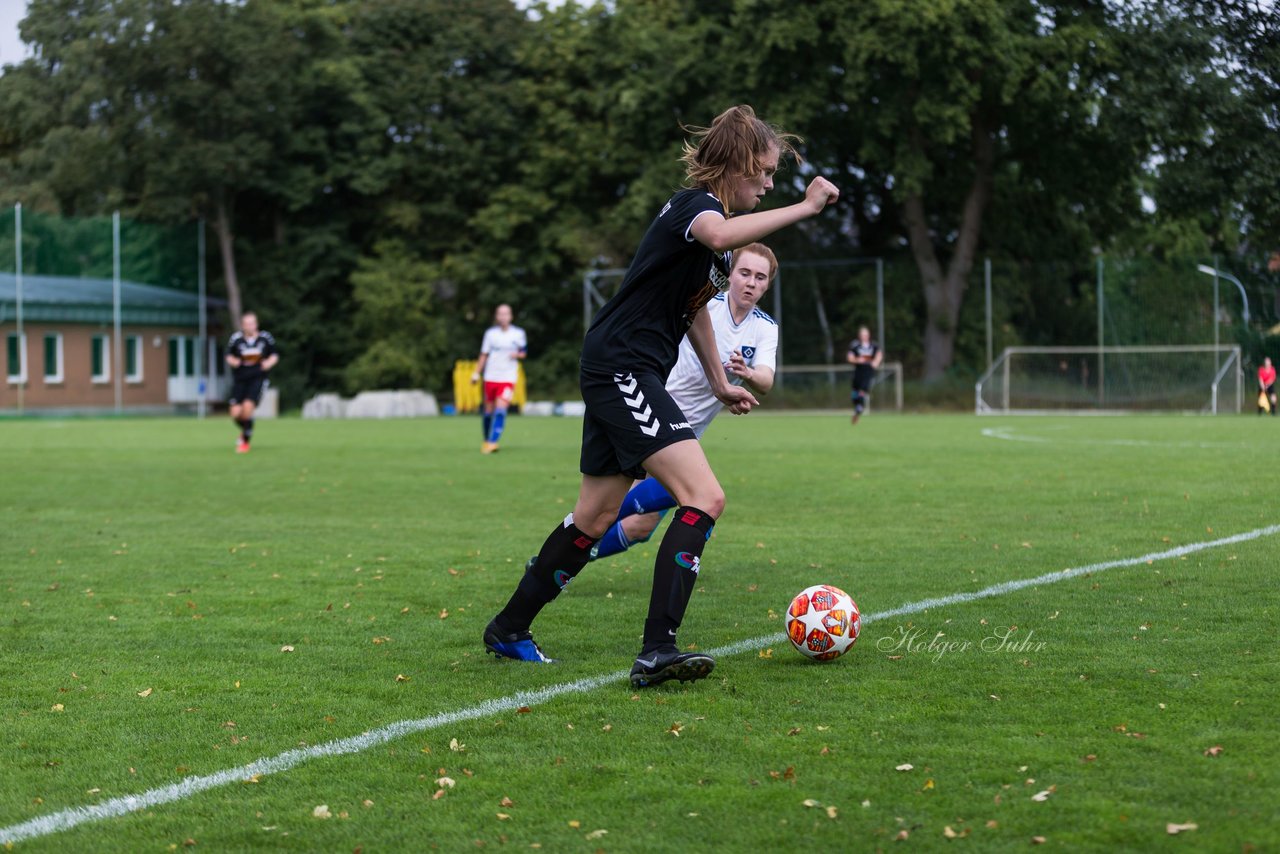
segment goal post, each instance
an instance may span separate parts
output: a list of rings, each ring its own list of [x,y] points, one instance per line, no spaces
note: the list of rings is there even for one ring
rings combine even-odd
[[[1244,385],[1241,350],[1238,346],[1195,345],[1154,346],[1007,347],[975,384],[975,410],[977,414],[1090,414],[1140,412],[1240,413],[1243,405]]]

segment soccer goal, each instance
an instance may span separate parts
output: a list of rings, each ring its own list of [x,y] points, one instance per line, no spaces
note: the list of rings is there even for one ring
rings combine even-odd
[[[1239,413],[1243,407],[1244,387],[1240,348],[1209,345],[1131,346],[1007,347],[975,384],[975,404],[977,414],[1093,414],[1130,412]]]

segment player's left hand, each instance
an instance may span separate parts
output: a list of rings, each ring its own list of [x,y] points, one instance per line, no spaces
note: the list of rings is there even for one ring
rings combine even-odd
[[[759,401],[744,387],[731,385],[716,394],[717,399],[726,406],[731,413],[737,415],[746,414],[750,412],[752,408],[759,405]]]
[[[752,368],[746,364],[742,354],[740,350],[735,350],[731,355],[726,367],[727,372],[735,376],[748,381],[752,378],[754,372]]]

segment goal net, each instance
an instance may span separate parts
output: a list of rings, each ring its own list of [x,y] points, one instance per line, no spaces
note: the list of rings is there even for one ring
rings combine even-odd
[[[1005,349],[975,385],[975,404],[977,414],[1080,414],[1114,412],[1145,412],[1240,413],[1245,395],[1240,348],[1209,345],[1136,346],[1014,347]]]

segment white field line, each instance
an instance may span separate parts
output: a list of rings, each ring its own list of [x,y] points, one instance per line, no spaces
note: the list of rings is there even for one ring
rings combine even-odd
[[[1119,438],[1115,439],[1063,438],[1051,438],[1022,434],[1013,427],[983,427],[980,432],[985,437],[1006,441],[1038,444],[1059,443],[1129,447],[1203,448],[1243,448],[1248,446],[1244,443],[1239,442],[1203,441],[1167,441]]]
[[[313,759],[357,753],[412,734],[546,702],[560,696],[585,693],[626,678],[628,671],[615,672],[484,701],[469,707],[424,718],[400,721],[354,736],[284,752],[245,765],[205,775],[185,778],[177,783],[83,807],[73,807],[0,829],[0,846],[61,832],[85,823],[122,816],[135,811],[175,802],[214,788],[291,769]],[[1194,543],[1136,557],[1101,562],[992,585],[980,590],[921,600],[863,617],[863,625],[955,604],[962,604],[1111,569],[1179,558],[1189,554],[1280,534],[1280,525],[1273,525],[1222,538]],[[787,641],[783,633],[771,633],[707,651],[714,656],[728,657]]]

